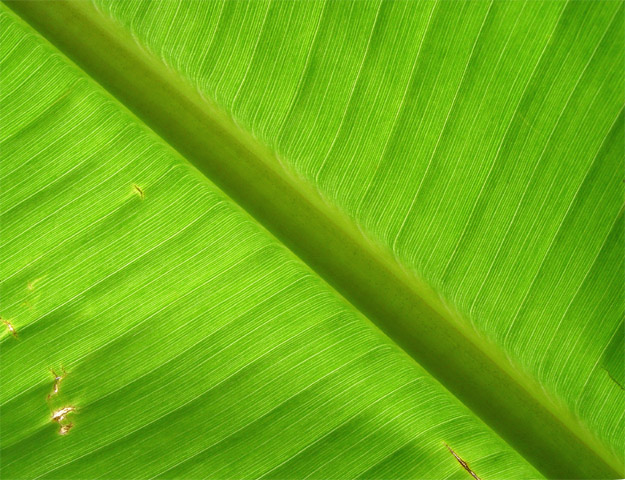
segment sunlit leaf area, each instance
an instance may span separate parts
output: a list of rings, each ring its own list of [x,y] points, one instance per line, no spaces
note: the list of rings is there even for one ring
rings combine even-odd
[[[6,0],[0,6],[0,477],[4,479],[380,479],[476,480],[625,478],[625,5],[620,0]]]

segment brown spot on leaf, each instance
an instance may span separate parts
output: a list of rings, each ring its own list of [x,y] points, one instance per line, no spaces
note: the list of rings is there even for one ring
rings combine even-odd
[[[11,334],[14,338],[17,338],[17,332],[14,326],[10,321],[6,320],[5,320],[0,317],[0,319],[5,325],[7,329]]]
[[[60,434],[58,435],[66,435],[70,430],[73,426],[73,423],[69,423],[61,426],[58,433]]]
[[[51,416],[52,421],[60,423],[65,420],[66,416],[71,413],[75,412],[75,407],[71,406],[67,406],[56,410],[52,413],[52,418]]]
[[[48,394],[47,399],[50,400],[52,396],[58,395],[60,387],[60,383],[64,380],[67,374],[64,368],[62,366],[62,375],[58,375],[54,370],[50,369],[50,370],[54,377],[54,380],[52,392]]]

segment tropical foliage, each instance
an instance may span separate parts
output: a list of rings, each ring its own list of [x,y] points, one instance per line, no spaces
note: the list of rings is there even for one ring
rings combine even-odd
[[[0,347],[1,474],[3,478],[531,478],[619,478],[625,476],[624,187],[625,22],[623,1],[475,1],[97,0],[93,1],[9,2],[0,6],[0,98],[0,313],[4,326]]]

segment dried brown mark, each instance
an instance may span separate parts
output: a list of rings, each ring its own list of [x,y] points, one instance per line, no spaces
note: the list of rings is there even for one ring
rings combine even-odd
[[[67,406],[56,410],[52,413],[52,418],[51,416],[52,421],[60,423],[65,420],[66,416],[71,413],[75,411],[75,407],[71,406]]]
[[[480,479],[471,469],[467,463],[467,462],[462,459],[447,443],[443,442],[446,447],[449,451],[465,470],[476,480],[480,480]]]
[[[6,327],[13,337],[17,338],[17,332],[15,328],[11,322],[7,320],[1,319],[1,316],[0,318],[5,325]]]
[[[133,187],[135,191],[139,196],[141,199],[142,201],[145,197],[145,194],[142,188],[136,184],[133,184]]]
[[[66,435],[70,430],[73,426],[73,423],[69,423],[61,426],[58,433],[60,434],[58,435]]]
[[[67,374],[67,373],[63,367],[62,368],[62,375],[58,375],[54,370],[50,369],[50,370],[54,377],[53,389],[51,393],[49,394],[48,394],[47,398],[49,401],[51,397],[58,394],[59,392],[60,384],[65,378]]]

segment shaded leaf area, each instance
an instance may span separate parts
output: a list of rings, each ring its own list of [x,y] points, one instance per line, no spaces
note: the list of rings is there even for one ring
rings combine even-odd
[[[622,343],[623,293],[623,174],[624,34],[622,2],[539,1],[307,2],[165,2],[96,0],[101,10],[132,32],[139,41],[278,153],[283,163],[317,188],[328,200],[342,208],[371,237],[390,250],[402,264],[431,286],[481,334],[499,346],[513,363],[538,381],[555,403],[562,403],[622,459],[625,448],[625,393],[602,366],[611,340]]]
[[[3,6],[0,18],[1,120],[1,206],[0,313],[16,332],[6,329],[0,341],[0,409],[2,478],[144,478],[148,477],[227,478],[430,477],[465,478],[467,474],[445,446],[450,445],[483,478],[535,478],[541,476],[434,380],[218,190]]]
[[[625,343],[624,332],[625,324],[622,322],[619,327],[614,333],[613,338],[605,352],[602,361],[602,367],[611,379],[623,389],[625,389]]]

